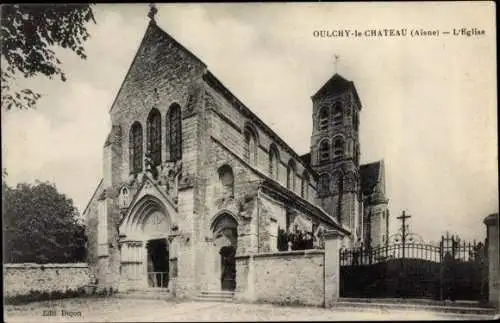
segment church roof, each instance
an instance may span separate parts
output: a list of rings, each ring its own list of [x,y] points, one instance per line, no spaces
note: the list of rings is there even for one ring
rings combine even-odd
[[[305,210],[307,210],[306,212],[315,216],[319,220],[329,225],[335,229],[347,235],[351,235],[351,232],[342,226],[335,218],[320,207],[310,202],[299,196],[294,192],[291,191],[272,179],[266,178],[268,179],[263,180],[261,186],[262,187],[272,190],[275,193],[279,194],[280,198],[285,202],[287,206],[291,206]]]
[[[287,205],[293,205],[304,210],[309,214],[311,214],[321,221],[348,235],[352,233],[347,230],[333,217],[320,207],[310,202],[293,192],[276,181],[268,177],[258,169],[253,167],[252,165],[247,164],[248,169],[258,175],[259,180],[256,180],[255,183],[258,183],[258,186],[271,191]],[[247,162],[216,139],[211,138],[216,142],[227,152],[237,160],[239,160],[243,165]]]
[[[193,59],[200,63],[205,67],[206,67],[206,65],[201,59],[188,49],[169,34],[157,25],[157,23],[153,20],[151,20],[149,26],[156,32],[167,38],[178,47],[185,53]]]
[[[297,153],[294,149],[290,147],[286,141],[282,139],[279,135],[264,122],[249,108],[243,103],[220,81],[216,78],[214,74],[207,70],[203,77],[203,78],[209,85],[220,93],[225,96],[225,98],[235,106],[240,109],[240,111],[257,125],[280,145],[280,148],[283,149],[293,156],[297,163],[301,163],[304,168],[311,174],[313,178],[317,178],[317,172],[311,167],[310,163],[306,163]]]
[[[186,55],[206,68],[206,64],[202,61],[195,55],[189,50],[176,40],[170,35],[158,26],[156,22],[151,19],[141,41],[127,72],[124,78],[111,106],[109,111],[112,111],[118,98],[119,97],[130,74],[133,66],[137,63],[140,58],[139,52],[140,54],[143,48],[147,46],[148,42],[151,42],[152,39],[159,37],[168,39],[169,42],[173,43],[176,47],[181,49]]]
[[[311,153],[307,153],[305,154],[300,156],[300,159],[306,164],[310,166],[311,164]]]
[[[372,193],[375,187],[380,180],[382,164],[381,160],[373,163],[365,164],[360,166],[361,184],[361,189],[363,194],[367,194],[368,195]]]
[[[334,95],[352,89],[355,98],[359,106],[361,107],[361,102],[358,95],[355,87],[354,82],[346,80],[345,78],[340,75],[336,73],[312,96],[313,100],[320,96],[328,94],[332,94]]]
[[[309,163],[304,163],[296,152],[264,122],[258,117],[228,89],[216,78],[214,74],[209,71],[206,64],[199,58],[171,36],[167,32],[160,28],[154,20],[150,20],[149,24],[133,60],[110,109],[111,112],[124,86],[125,82],[133,66],[139,58],[139,54],[145,46],[146,46],[153,40],[159,39],[159,41],[165,39],[172,43],[188,56],[202,66],[204,70],[201,78],[209,85],[223,95],[244,114],[257,124],[280,145],[282,149],[286,150],[290,154],[305,168],[311,173],[312,177],[316,179],[317,175],[316,172],[312,169]],[[105,144],[109,144],[109,140],[107,140]]]

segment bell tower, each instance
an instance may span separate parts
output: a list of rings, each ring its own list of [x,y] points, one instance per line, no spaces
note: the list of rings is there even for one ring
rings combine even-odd
[[[360,148],[359,141],[359,115],[361,108],[361,103],[353,82],[347,80],[336,73],[312,96],[313,110],[313,129],[311,139],[311,165],[318,175],[318,203],[342,225],[348,228],[352,233],[349,245],[362,238],[362,218],[359,167]]]

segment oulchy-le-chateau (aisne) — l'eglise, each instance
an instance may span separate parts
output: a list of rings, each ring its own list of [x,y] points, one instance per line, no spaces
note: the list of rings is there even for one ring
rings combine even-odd
[[[110,110],[112,127],[103,147],[103,177],[84,212],[88,234],[88,264],[99,288],[122,291],[155,287],[166,288],[179,297],[194,295],[205,290],[240,290],[251,287],[242,278],[248,271],[247,255],[275,253],[278,262],[280,253],[297,247],[285,240],[285,250],[280,245],[280,236],[300,232],[312,243],[307,249],[322,249],[324,230],[334,230],[343,235],[342,246],[350,247],[362,242],[374,246],[386,243],[389,217],[385,192],[384,165],[383,160],[360,166],[359,119],[362,105],[354,84],[335,73],[312,97],[313,126],[310,153],[300,156],[268,126],[240,101],[209,71],[204,63],[165,32],[151,19],[135,57]]]

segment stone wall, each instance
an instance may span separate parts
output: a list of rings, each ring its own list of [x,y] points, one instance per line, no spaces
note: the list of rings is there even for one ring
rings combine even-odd
[[[489,288],[489,292],[488,299],[491,305],[495,306],[498,311],[500,308],[500,261],[499,222],[499,214],[498,213],[494,214],[491,214],[483,220],[487,227],[488,257],[488,266]]]
[[[200,109],[202,92],[200,85],[202,75],[205,69],[205,65],[152,22],[150,23],[134,59],[110,110],[112,129],[116,129],[110,133],[103,152],[103,184],[99,185],[96,194],[92,197],[88,207],[84,214],[87,224],[87,233],[89,237],[88,262],[91,271],[99,280],[100,287],[117,289],[119,284],[120,262],[117,227],[121,218],[118,202],[118,191],[126,183],[130,190],[130,199],[134,196],[138,187],[134,186],[134,176],[130,175],[129,154],[129,134],[132,124],[137,121],[142,124],[143,144],[143,154],[147,149],[147,118],[152,108],[157,109],[161,116],[161,159],[163,164],[170,156],[169,146],[166,140],[168,132],[168,112],[174,103],[180,105],[182,120],[182,176],[191,178],[197,187],[198,181],[197,174],[199,122],[198,113]],[[194,200],[196,193],[191,189],[184,189],[178,196],[179,200],[177,224],[182,235],[191,242],[182,244],[180,248],[187,249],[180,251],[185,257],[178,262],[180,275],[179,282],[192,289],[192,282],[182,275],[187,274],[192,281],[193,258],[194,254],[191,250],[191,243],[197,239],[197,231],[193,226],[194,215],[201,213]],[[98,219],[97,205],[100,198],[105,198],[107,218],[107,254],[99,253],[96,239],[97,235]]]
[[[364,228],[366,233],[364,238],[366,243],[368,238],[368,230],[371,226],[370,234],[371,232],[371,246],[379,246],[384,245],[387,238],[387,222],[386,217],[388,216],[387,211],[387,203],[380,203],[375,205],[368,205],[364,211],[365,215]],[[371,214],[371,224],[368,223],[368,218]]]
[[[273,253],[265,253],[253,256],[254,266],[254,300],[259,301],[274,303],[299,304],[323,306],[324,302],[324,250],[306,250],[304,251],[297,251]]]
[[[91,283],[91,276],[87,264],[83,263],[65,264],[45,264],[43,265],[31,263],[23,264],[5,264],[3,273],[4,277],[4,297],[8,298],[18,296],[27,295],[31,292],[46,292],[46,293],[75,291]]]
[[[147,118],[152,108],[158,109],[161,116],[162,163],[166,161],[170,153],[166,142],[168,131],[167,121],[169,108],[175,103],[180,105],[182,118],[182,175],[191,178],[193,186],[179,190],[177,223],[180,236],[177,240],[177,254],[178,276],[176,280],[178,297],[188,296],[196,289],[207,288],[204,283],[211,272],[205,269],[208,260],[218,261],[218,254],[211,255],[207,250],[211,244],[211,221],[221,212],[233,213],[238,219],[238,253],[242,255],[256,252],[257,246],[270,251],[270,244],[275,245],[274,240],[270,241],[267,229],[271,222],[284,223],[283,210],[279,210],[275,219],[259,214],[255,196],[257,190],[256,183],[269,175],[269,147],[273,143],[278,145],[280,162],[278,183],[286,187],[286,166],[291,158],[296,162],[296,178],[295,193],[300,196],[302,175],[307,167],[290,148],[238,103],[210,81],[205,65],[153,23],[151,23],[110,111],[112,127],[120,135],[104,148],[103,183],[98,188],[84,214],[88,225],[89,243],[89,267],[99,280],[99,285],[116,289],[119,283],[120,265],[118,225],[125,209],[120,210],[118,203],[118,193],[123,184],[133,186],[134,176],[129,173],[129,134],[132,124],[137,121],[143,125],[143,153],[147,147]],[[97,248],[98,198],[106,202],[108,255],[100,255]],[[223,164],[231,165],[234,175],[234,198],[222,198],[217,170]],[[255,128],[257,143],[257,156],[255,162],[247,162],[243,156],[244,139],[243,130],[251,122]],[[315,178],[310,174],[310,184],[308,198],[311,203],[315,200]],[[129,195],[131,199],[137,192],[131,189]],[[306,261],[310,256],[293,262]],[[271,262],[271,258],[258,262]],[[297,264],[297,268],[308,267]],[[259,216],[262,221],[257,224]]]
[[[238,253],[252,252],[251,247],[251,236],[255,234],[251,232],[251,224],[252,218],[255,208],[255,198],[257,187],[257,181],[260,179],[257,173],[253,170],[233,153],[216,141],[212,141],[209,147],[211,148],[208,160],[210,164],[205,169],[207,173],[205,207],[206,215],[198,220],[205,236],[211,237],[211,223],[220,212],[224,210],[239,216],[238,237]],[[234,175],[234,197],[226,196],[224,191],[221,186],[218,170],[223,165],[230,166]]]
[[[249,266],[250,258],[249,254],[244,256],[240,256],[236,257],[235,261],[236,267],[236,292],[243,293],[248,293],[249,283]]]
[[[259,209],[258,230],[258,252],[277,252],[278,250],[277,240],[278,230],[281,229],[286,230],[286,206],[279,202],[270,198],[261,193],[259,201]],[[276,227],[275,231],[271,230],[271,225],[272,221]]]
[[[339,268],[339,247],[344,234],[334,231],[328,230],[324,232],[325,242],[325,250],[316,249],[267,253],[240,255],[236,257],[236,291],[238,300],[246,302],[261,302],[281,304],[298,304],[331,307],[339,298],[340,275]]]
[[[244,130],[245,126],[250,126],[256,133],[256,142],[257,146],[256,153],[256,161],[251,163],[254,168],[269,177],[269,151],[271,144],[277,145],[279,152],[279,158],[278,181],[282,186],[286,186],[287,176],[287,164],[290,160],[294,160],[296,167],[295,189],[294,191],[297,195],[301,194],[302,177],[305,170],[307,172],[302,161],[291,154],[289,150],[277,140],[272,137],[269,132],[252,120],[221,95],[212,89],[207,88],[205,105],[208,111],[212,111],[209,115],[210,125],[210,135],[227,147],[237,155],[243,158],[244,144]],[[309,184],[308,201],[314,202],[316,182],[314,176],[309,174]]]

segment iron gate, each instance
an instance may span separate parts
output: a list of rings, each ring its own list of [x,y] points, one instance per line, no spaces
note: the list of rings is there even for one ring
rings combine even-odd
[[[358,248],[340,250],[340,297],[373,298],[427,298],[439,300],[471,300],[484,301],[487,296],[487,252],[483,243],[471,243],[461,242],[457,237],[446,234],[437,245],[420,243],[396,243],[375,248],[366,247],[362,245]]]

